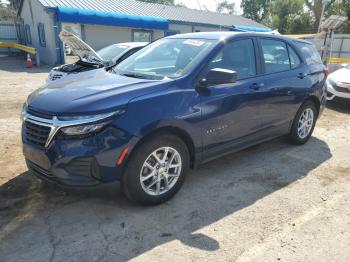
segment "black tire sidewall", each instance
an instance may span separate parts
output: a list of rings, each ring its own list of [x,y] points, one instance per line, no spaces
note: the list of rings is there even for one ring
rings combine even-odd
[[[318,112],[315,105],[312,101],[307,101],[301,106],[296,115],[293,121],[289,137],[291,142],[294,144],[298,144],[301,145],[306,143],[310,138],[311,137],[314,130],[318,115]],[[309,108],[313,111],[314,117],[313,121],[313,125],[307,137],[303,138],[300,138],[298,134],[298,125],[301,114],[308,108]]]
[[[132,154],[128,163],[126,171],[124,174],[122,183],[124,192],[129,199],[144,205],[153,205],[162,203],[170,199],[181,187],[185,179],[186,174],[189,167],[189,152],[187,147],[181,139],[175,136],[166,134],[159,134],[151,137],[142,142],[141,145],[137,146]],[[140,177],[140,172],[143,164],[147,157],[154,151],[159,148],[168,146],[177,150],[181,157],[182,167],[180,175],[175,185],[167,192],[158,196],[153,196],[146,193],[141,186]]]

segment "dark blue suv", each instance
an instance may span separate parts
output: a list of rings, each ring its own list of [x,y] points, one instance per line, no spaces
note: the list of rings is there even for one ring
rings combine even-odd
[[[22,134],[24,155],[30,171],[43,179],[67,186],[89,186],[119,180],[126,195],[131,199],[144,204],[155,204],[168,200],[178,191],[184,181],[188,168],[279,136],[287,135],[293,144],[303,144],[310,138],[317,120],[325,105],[325,82],[327,71],[313,45],[307,42],[273,35],[253,33],[212,32],[176,35],[156,41],[127,59],[111,71],[98,71],[82,79],[56,81],[37,90],[28,97],[22,112],[23,123]]]

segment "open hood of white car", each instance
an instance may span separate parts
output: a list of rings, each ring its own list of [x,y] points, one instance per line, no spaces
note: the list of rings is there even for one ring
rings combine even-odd
[[[63,42],[70,47],[72,51],[75,55],[79,56],[80,59],[87,62],[96,63],[102,63],[104,64],[108,62],[106,61],[105,61],[100,57],[96,51],[91,48],[88,44],[83,41],[77,36],[72,33],[65,30],[64,30],[60,32],[59,36],[62,42]]]

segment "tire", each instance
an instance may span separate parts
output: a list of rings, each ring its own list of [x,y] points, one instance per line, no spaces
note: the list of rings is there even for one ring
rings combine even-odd
[[[123,176],[122,183],[122,187],[125,194],[132,201],[145,205],[154,205],[162,203],[173,197],[181,187],[185,179],[186,174],[189,167],[189,152],[187,146],[179,137],[167,134],[156,134],[146,140],[134,150],[127,165],[126,171]],[[165,152],[167,152],[167,156],[164,158]],[[165,186],[168,180],[168,188]],[[159,161],[154,157],[157,156]]]
[[[318,114],[318,112],[315,105],[312,101],[306,101],[299,109],[293,121],[289,135],[289,141],[293,144],[298,145],[302,145],[306,143],[310,138],[313,132],[317,118]],[[304,118],[305,120],[306,112],[312,114],[312,124],[310,119],[308,122],[307,120],[308,124],[305,124],[304,133],[301,129],[301,126]],[[300,132],[299,130],[300,127]],[[303,119],[302,118],[303,115]]]

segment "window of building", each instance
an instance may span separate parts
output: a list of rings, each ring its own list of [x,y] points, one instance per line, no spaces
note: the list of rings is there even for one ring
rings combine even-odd
[[[46,42],[45,33],[44,24],[42,23],[38,23],[38,30],[39,42],[40,46],[45,47],[46,47]]]
[[[272,73],[284,71],[290,69],[290,64],[289,57],[286,44],[285,42],[276,40],[268,39],[261,39],[261,44],[263,52],[263,55],[265,67],[265,72],[268,73]]]
[[[135,42],[150,42],[152,41],[152,37],[153,31],[141,30],[133,30],[132,33],[132,40]]]
[[[243,39],[241,40],[237,40],[226,44],[216,57],[209,63],[209,69],[216,68],[221,68],[235,71],[237,74],[237,79],[243,79],[251,77],[256,75],[256,67],[254,45],[252,39]]]
[[[177,30],[169,30],[165,32],[165,36],[169,36],[178,34],[181,32]]]
[[[27,45],[31,45],[32,44],[31,33],[30,27],[27,23],[25,26],[25,40]]]

